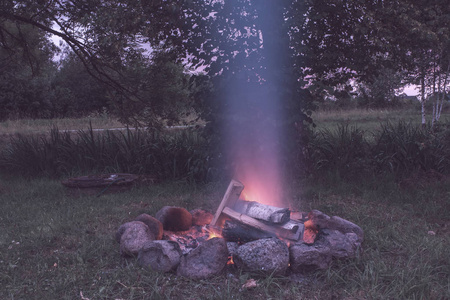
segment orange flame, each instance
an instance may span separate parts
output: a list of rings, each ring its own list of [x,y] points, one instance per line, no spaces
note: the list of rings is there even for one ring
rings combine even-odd
[[[222,238],[222,237],[221,233],[220,233],[215,230],[209,229],[205,227],[202,227],[203,231],[208,233],[208,237],[207,240],[211,240],[210,239],[218,237],[218,238]]]

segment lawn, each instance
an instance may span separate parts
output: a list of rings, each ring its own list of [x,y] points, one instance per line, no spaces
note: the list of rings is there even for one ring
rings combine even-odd
[[[355,260],[335,261],[329,269],[304,276],[262,277],[257,274],[244,273],[231,266],[221,275],[205,280],[195,281],[169,274],[161,274],[138,267],[135,260],[122,258],[113,236],[119,226],[142,213],[153,215],[164,205],[182,206],[188,209],[201,208],[215,211],[229,182],[217,182],[201,185],[189,184],[183,181],[140,185],[121,193],[104,194],[100,196],[71,193],[62,186],[59,180],[44,178],[20,178],[1,173],[0,178],[0,287],[0,299],[239,299],[450,299],[450,185],[450,178],[438,179],[412,176],[400,182],[388,177],[358,178],[348,181],[331,174],[320,177],[292,181],[289,185],[289,198],[293,206],[303,211],[317,209],[329,215],[336,215],[360,225],[366,234],[362,252]],[[248,290],[242,286],[249,279],[256,279],[258,286]]]
[[[404,109],[357,109],[335,110],[320,110],[314,113],[313,118],[317,126],[317,129],[333,129],[338,125],[346,124],[350,126],[356,126],[362,130],[372,132],[379,128],[380,124],[387,123],[387,122],[396,123],[402,121],[414,124],[421,124],[421,111],[417,108],[409,107]],[[450,120],[450,113],[447,111],[443,111],[440,120],[443,121]],[[430,121],[430,115],[427,115],[427,121]],[[431,109],[427,111],[430,113]]]
[[[120,194],[106,194],[99,197],[84,195],[73,196],[57,181],[46,179],[25,180],[3,176],[0,189],[0,201],[2,209],[0,213],[0,269],[1,299],[83,299],[80,294],[86,299],[336,299],[449,299],[450,245],[450,181],[431,183],[421,187],[402,189],[388,180],[367,181],[356,183],[333,182],[331,177],[314,183],[306,181],[291,184],[292,203],[303,210],[318,209],[330,215],[338,215],[360,225],[365,231],[364,252],[355,260],[335,262],[328,270],[312,274],[303,282],[292,276],[267,278],[241,272],[230,267],[224,274],[207,280],[193,281],[170,274],[163,275],[139,268],[135,260],[122,258],[113,237],[118,226],[142,213],[155,214],[163,205],[175,205],[191,209],[200,207],[215,210],[226,188],[226,183],[217,183],[201,186],[193,186],[178,182],[136,187]],[[250,278],[257,279],[258,287],[247,290],[241,287]]]

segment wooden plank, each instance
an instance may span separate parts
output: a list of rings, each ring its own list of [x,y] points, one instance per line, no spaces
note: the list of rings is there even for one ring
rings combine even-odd
[[[210,224],[215,226],[218,222],[224,208],[227,207],[234,207],[235,203],[238,199],[241,193],[244,188],[244,185],[240,182],[236,180],[232,179],[230,183],[224,196],[217,210],[213,219]]]

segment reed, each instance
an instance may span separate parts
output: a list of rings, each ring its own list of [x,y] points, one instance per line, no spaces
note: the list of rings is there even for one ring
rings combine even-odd
[[[199,131],[187,129],[161,132],[127,128],[123,131],[107,131],[97,132],[91,127],[87,130],[80,130],[75,133],[60,130],[54,126],[48,136],[20,135],[12,136],[10,142],[3,150],[0,160],[0,166],[10,172],[28,176],[48,176],[57,177],[71,175],[91,173],[123,173],[150,174],[162,179],[198,181],[206,180],[211,174],[211,167],[208,163],[210,155],[206,146],[206,142]]]

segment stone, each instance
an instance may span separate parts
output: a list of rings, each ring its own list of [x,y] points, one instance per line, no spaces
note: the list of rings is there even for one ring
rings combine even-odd
[[[137,261],[140,266],[144,268],[149,268],[156,271],[165,273],[176,270],[179,264],[182,254],[179,244],[173,241],[158,240],[145,243],[139,252]]]
[[[310,245],[303,243],[296,243],[289,246],[290,260],[290,267],[293,272],[310,272],[310,271],[327,269],[331,263],[332,259],[330,252],[330,248],[323,244],[316,244]]]
[[[337,216],[332,216],[329,222],[329,229],[333,229],[338,230],[343,233],[345,234],[350,233],[355,233],[358,238],[359,243],[361,243],[362,242],[364,238],[364,234],[362,228],[357,225],[349,221],[344,219]]]
[[[120,253],[124,256],[136,256],[143,246],[146,243],[155,239],[154,235],[152,233],[148,227],[143,222],[137,221],[133,221],[124,224],[120,226],[115,238],[120,235]],[[119,233],[122,232],[122,234]]]
[[[308,226],[312,227],[312,228],[317,230],[325,228],[328,228],[328,222],[331,218],[327,215],[317,210],[313,210],[308,213],[308,221],[305,223],[308,223]]]
[[[320,245],[330,248],[329,255],[335,258],[351,258],[355,257],[357,249],[360,245],[357,235],[355,233],[351,233],[345,234],[337,230],[328,229],[324,229],[315,244]]]
[[[147,214],[142,214],[137,217],[136,217],[135,221],[140,221],[147,225],[152,233],[154,234],[155,238],[155,240],[161,240],[163,235],[163,226],[161,222],[157,219]]]
[[[178,207],[165,206],[157,212],[155,216],[162,224],[164,230],[173,231],[185,231],[189,229],[192,225],[192,215],[186,209]]]
[[[212,276],[217,275],[225,268],[228,260],[228,251],[226,243],[223,238],[212,238],[199,245],[197,248],[181,258],[180,263],[177,269],[177,275],[186,277],[192,279],[205,279]]]
[[[253,241],[239,246],[233,258],[236,265],[246,271],[251,271],[262,272],[266,274],[270,274],[281,275],[285,273],[289,264],[289,250],[286,243],[276,238],[267,238]]]
[[[231,256],[235,255],[239,246],[240,245],[236,242],[227,242],[227,247],[229,252],[229,256]]]
[[[353,232],[357,235],[360,243],[363,241],[364,236],[363,231],[360,227],[353,223],[337,216],[330,217],[327,215],[317,210],[313,210],[307,215],[310,221],[314,227],[320,230],[324,229],[328,229],[337,230],[345,234]]]
[[[210,223],[214,217],[212,213],[202,209],[193,209],[195,210],[191,210],[190,213],[192,216],[192,225],[203,226],[210,224]]]

